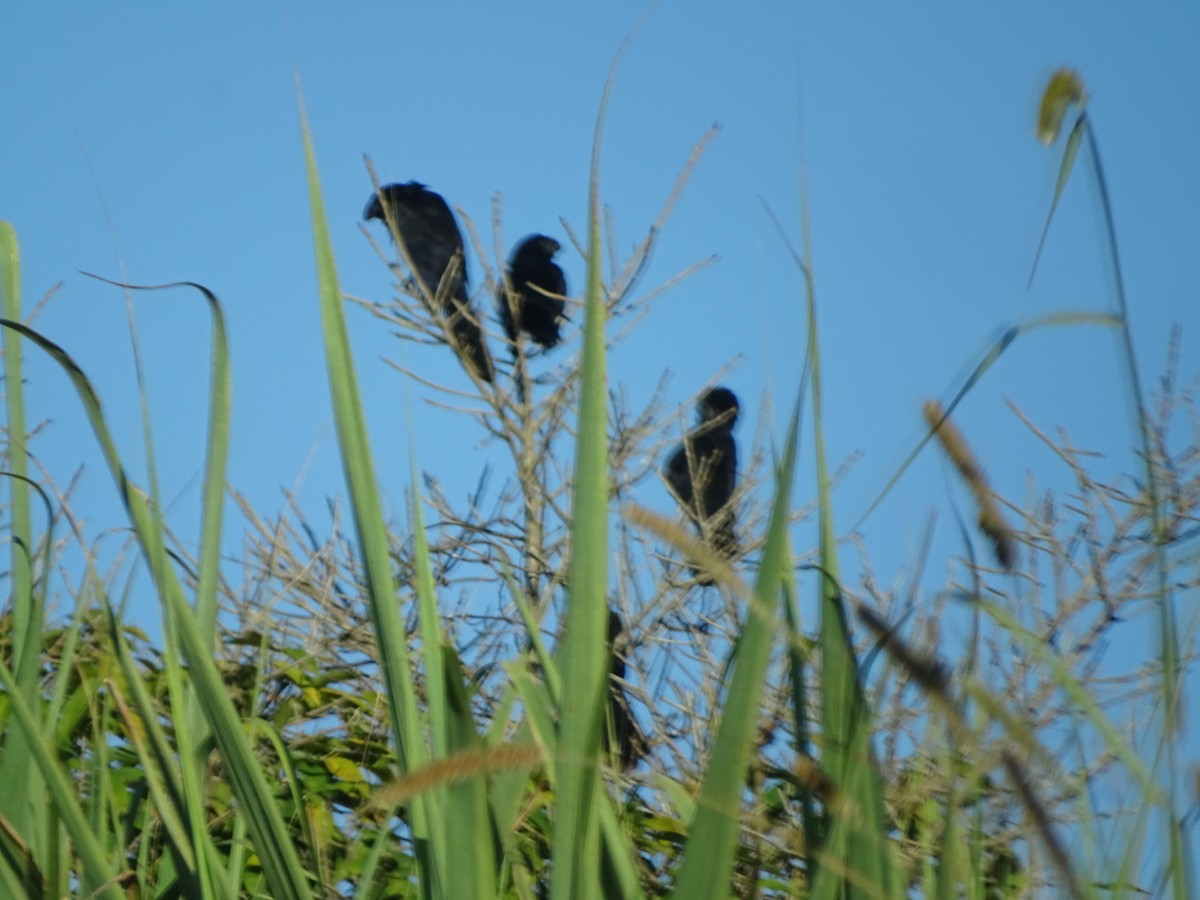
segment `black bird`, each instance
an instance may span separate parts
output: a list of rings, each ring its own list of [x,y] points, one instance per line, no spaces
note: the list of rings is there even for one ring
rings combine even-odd
[[[604,746],[607,752],[612,752],[612,743],[615,742],[617,758],[622,770],[634,768],[646,753],[645,739],[629,708],[629,701],[620,682],[626,677],[626,663],[615,643],[624,631],[623,623],[619,615],[610,608],[608,638],[612,659],[608,703],[611,736],[606,723],[604,734]]]
[[[510,257],[508,267],[508,282],[511,286],[511,291],[502,283],[497,291],[496,300],[502,325],[509,340],[515,343],[519,331],[524,330],[536,344],[544,348],[552,347],[560,341],[559,326],[565,319],[565,295],[568,289],[563,271],[552,259],[561,248],[560,243],[553,238],[540,234],[533,234],[522,240],[515,248]],[[512,355],[516,356],[515,344]]]
[[[387,224],[390,216],[396,230],[407,254],[417,281],[417,294],[427,302],[432,298],[442,297],[441,312],[446,318],[453,345],[463,363],[483,381],[490,382],[494,379],[494,369],[480,326],[470,305],[467,284],[468,280],[463,239],[450,208],[442,196],[416,181],[386,185],[373,195],[364,210],[364,220],[378,219]]]
[[[697,404],[698,423],[685,437],[684,443],[673,452],[664,469],[664,477],[683,508],[716,554],[731,560],[739,551],[735,530],[735,513],[730,502],[736,489],[737,471],[736,443],[732,433],[739,411],[738,399],[730,389],[718,387],[706,392]],[[712,578],[706,578],[700,584],[712,584]]]

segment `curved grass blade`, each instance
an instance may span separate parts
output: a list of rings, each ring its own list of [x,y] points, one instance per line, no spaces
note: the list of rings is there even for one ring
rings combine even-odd
[[[120,282],[85,272],[88,276],[109,285],[135,291],[154,291],[185,287],[193,288],[200,293],[208,303],[212,321],[212,335],[208,426],[205,458],[206,462],[202,493],[202,513],[198,575],[195,604],[196,616],[203,635],[211,649],[215,636],[218,607],[219,554],[229,448],[231,401],[231,381],[227,333],[222,306],[216,295],[202,284],[186,281],[149,285],[139,285]]]
[[[198,578],[193,605],[195,619],[184,623],[168,613],[165,626],[167,680],[174,708],[187,711],[176,718],[175,729],[179,746],[193,748],[193,757],[182,756],[179,761],[184,798],[181,810],[189,817],[191,832],[196,836],[197,864],[193,870],[207,890],[216,890],[216,885],[223,884],[205,820],[205,788],[201,776],[209,750],[208,727],[177,661],[178,628],[198,628],[211,655],[215,643],[218,608],[219,553],[228,455],[231,394],[227,335],[222,307],[216,295],[204,285],[188,281],[151,285],[135,285],[84,272],[87,276],[127,291],[155,291],[183,287],[196,289],[207,301],[212,321],[209,405],[202,502]],[[136,356],[143,411],[143,424],[154,508],[160,510],[149,419],[140,359]],[[160,532],[155,539],[157,546],[165,545]],[[157,515],[152,520],[156,528],[160,525]]]
[[[19,322],[0,319],[0,325],[17,332],[37,345],[58,363],[74,385],[113,477],[167,613],[181,625],[176,631],[189,669],[188,674],[228,770],[233,790],[245,813],[253,842],[262,860],[264,873],[274,895],[281,900],[311,896],[293,843],[273,801],[273,795],[242,728],[241,722],[213,661],[210,649],[199,633],[181,587],[169,564],[163,543],[161,523],[149,508],[146,497],[127,477],[107,425],[98,396],[83,371],[61,347]]]

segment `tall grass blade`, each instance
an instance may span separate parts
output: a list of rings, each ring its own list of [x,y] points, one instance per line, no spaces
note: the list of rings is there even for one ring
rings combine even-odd
[[[790,422],[783,457],[776,472],[775,494],[762,560],[757,573],[750,610],[738,640],[737,655],[729,690],[722,710],[720,726],[706,772],[673,898],[728,897],[737,843],[750,749],[757,729],[762,693],[776,629],[776,610],[781,601],[781,575],[786,564],[791,489],[797,451],[800,404],[802,398],[798,397]]]
[[[844,798],[835,814],[829,842],[822,850],[827,863],[818,870],[814,896],[842,894],[849,900],[869,896],[897,897],[901,889],[881,832],[884,815],[882,787],[871,749],[871,716],[859,678],[859,671],[842,592],[829,476],[823,433],[823,394],[814,279],[810,265],[803,261],[801,268],[805,286],[813,427],[813,447],[817,489],[820,581],[821,701],[822,765]],[[812,259],[806,231],[804,261]]]
[[[310,896],[294,846],[275,805],[272,792],[250,746],[228,692],[217,671],[211,653],[196,626],[181,587],[169,564],[164,546],[161,523],[151,511],[145,496],[127,477],[102,411],[100,401],[85,374],[64,350],[35,331],[15,321],[0,318],[0,325],[26,337],[53,358],[66,372],[78,394],[127,511],[167,614],[181,624],[177,634],[189,669],[189,683],[194,687],[229,773],[231,784],[244,812],[269,885],[277,898],[305,898]]]
[[[1032,286],[1053,218],[1074,166],[1086,124],[1086,117],[1081,115],[1076,122],[1066,142],[1056,181],[1055,191],[1037,247],[1027,284],[1027,290]]]
[[[795,729],[797,753],[802,760],[811,760],[813,756],[810,731],[808,691],[805,672],[808,662],[808,654],[802,648],[803,636],[799,606],[799,595],[794,574],[788,567],[781,572],[781,581],[787,640],[788,672],[791,688],[789,703]],[[810,874],[813,870],[814,858],[812,851],[819,846],[820,822],[813,800],[813,790],[806,789],[800,793],[801,817]],[[789,534],[783,557],[785,565],[794,558]]]
[[[487,780],[481,768],[465,767],[464,777],[451,784],[446,791],[448,795],[445,805],[445,824],[447,845],[457,848],[447,879],[448,897],[469,899],[495,897],[497,837],[492,828],[488,799]],[[444,668],[443,680],[447,688],[447,746],[450,754],[481,750],[482,742],[476,728],[461,663],[455,651],[448,646],[441,646]]]
[[[5,397],[8,441],[5,448],[12,477],[6,479],[9,490],[10,542],[9,577],[11,592],[15,690],[19,691],[28,709],[38,715],[38,683],[44,614],[43,599],[34,591],[32,571],[35,548],[30,511],[22,352],[19,335],[6,330],[3,336]],[[41,791],[38,772],[30,763],[32,748],[22,730],[16,729],[5,740],[6,751],[0,759],[0,812],[8,819],[15,831],[30,840],[35,858],[43,855],[45,829],[40,825]],[[9,222],[0,221],[0,315],[9,320],[20,321],[20,254],[15,230]]]
[[[1133,396],[1145,475],[1146,508],[1151,522],[1160,631],[1161,690],[1163,702],[1162,738],[1156,753],[1155,770],[1164,769],[1160,801],[1167,840],[1167,869],[1170,888],[1176,900],[1184,900],[1194,894],[1195,860],[1184,844],[1176,796],[1183,779],[1178,754],[1182,716],[1182,674],[1179,645],[1179,633],[1166,549],[1169,540],[1158,473],[1159,453],[1154,443],[1135,351],[1110,195],[1094,129],[1086,110],[1082,79],[1065,68],[1051,77],[1043,96],[1043,109],[1061,107],[1064,114],[1073,102],[1081,107],[1060,166],[1060,174],[1051,206],[1051,215],[1066,185],[1082,136],[1086,136],[1104,222],[1109,261],[1114,279],[1125,368]],[[1038,130],[1042,141],[1056,132]]]
[[[120,634],[115,617],[109,609],[110,640],[123,678],[123,690],[112,690],[118,710],[125,724],[128,737],[141,763],[149,792],[175,854],[178,858],[182,876],[187,880],[196,872],[196,861],[193,843],[198,837],[188,831],[180,815],[188,808],[175,770],[174,756],[154,705],[136,668],[124,637]],[[128,691],[128,703],[124,691]]]
[[[1161,688],[1163,700],[1163,729],[1159,757],[1165,755],[1164,789],[1162,793],[1163,827],[1167,836],[1168,848],[1167,869],[1174,900],[1183,900],[1195,896],[1195,856],[1183,842],[1183,831],[1177,801],[1177,788],[1184,783],[1177,753],[1183,725],[1182,696],[1182,673],[1179,645],[1179,634],[1166,545],[1170,542],[1159,479],[1160,455],[1155,447],[1132,336],[1132,331],[1111,203],[1094,130],[1088,121],[1087,132],[1090,153],[1104,217],[1110,263],[1113,270],[1122,325],[1121,331],[1125,365],[1134,398],[1145,473],[1146,499],[1153,536],[1160,635]]]
[[[39,736],[39,725],[18,687],[14,675],[9,668],[0,661],[0,686],[8,697],[15,729],[22,734],[26,745],[31,748],[30,762],[37,766],[53,803],[64,824],[82,864],[82,870],[79,875],[86,894],[118,900],[124,896],[117,886],[117,870],[106,856],[95,831],[84,809],[79,805],[76,787],[72,779],[58,764],[52,751],[41,743]]]
[[[387,532],[361,403],[323,203],[312,140],[303,106],[299,110],[308,185],[325,352],[336,428],[344,472],[350,496],[356,534],[364,570],[370,612],[380,657],[399,769],[402,776],[425,765],[428,759],[408,658],[408,648],[391,567]],[[410,820],[423,897],[444,895],[446,848],[430,846],[437,837],[430,824],[441,820],[440,810],[430,809],[431,797],[416,796],[410,808]]]
[[[434,581],[423,515],[423,504],[414,449],[410,447],[413,554],[412,561],[419,614],[418,618],[425,677],[425,711],[432,743],[432,759],[444,760],[451,747],[449,701],[447,696],[446,669],[442,657],[443,637],[434,588]],[[446,873],[448,885],[455,882],[459,861],[448,858],[450,844],[448,833],[449,820],[446,815],[434,815],[430,812],[431,847],[438,853],[437,863],[440,871]],[[427,793],[425,801],[431,810],[446,810],[447,796],[443,787],[435,786]]]
[[[156,291],[184,287],[193,288],[207,300],[212,320],[212,336],[205,476],[202,491],[202,513],[199,562],[195,607],[197,619],[204,637],[211,647],[214,640],[218,607],[219,554],[229,447],[229,430],[231,407],[231,380],[227,334],[223,309],[217,296],[204,285],[189,281],[150,285],[128,284],[88,273],[83,273],[104,283],[134,291]]]
[[[599,849],[596,809],[599,791],[598,762],[606,686],[608,481],[605,388],[605,308],[601,269],[602,262],[599,187],[602,130],[620,52],[605,84],[594,132],[589,183],[587,263],[584,330],[572,513],[573,517],[565,636],[560,654],[563,684],[557,764],[558,806],[554,822],[552,854],[554,873],[551,900],[587,900],[598,895]]]

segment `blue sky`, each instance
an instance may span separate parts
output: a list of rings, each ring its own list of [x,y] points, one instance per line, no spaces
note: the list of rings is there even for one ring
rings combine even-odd
[[[1009,4],[1002,12],[934,3],[916,10],[885,4],[762,4],[751,10],[678,3],[564,10],[552,5],[403,11],[398,4],[358,4],[337,13],[306,6],[213,4],[192,11],[34,6],[10,11],[0,104],[0,210],[21,238],[26,304],[64,282],[36,324],[75,355],[96,382],[130,459],[142,458],[122,296],[79,275],[80,269],[143,283],[191,279],[208,284],[226,303],[234,356],[233,482],[264,509],[278,508],[280,487],[298,483],[310,504],[340,489],[321,354],[293,75],[303,80],[344,289],[359,296],[385,297],[390,283],[356,224],[370,187],[361,158],[369,152],[384,180],[422,179],[487,227],[492,194],[503,195],[505,246],[535,229],[560,234],[560,215],[582,229],[592,128],[603,79],[623,37],[642,20],[618,73],[606,137],[602,188],[625,250],[644,234],[693,144],[714,121],[722,128],[683,196],[643,285],[648,286],[713,253],[720,261],[658,301],[655,313],[612,361],[611,374],[639,400],[669,370],[672,398],[682,401],[729,359],[744,359],[728,380],[747,407],[746,439],[766,391],[785,409],[797,385],[803,342],[799,278],[758,199],[765,198],[798,241],[801,180],[807,185],[826,379],[831,459],[862,451],[863,459],[841,491],[840,525],[855,521],[920,434],[920,402],[950,393],[1004,326],[1056,309],[1113,307],[1094,189],[1078,176],[1059,211],[1033,291],[1024,289],[1059,158],[1031,137],[1039,89],[1053,69],[1069,63],[1085,77],[1111,187],[1140,359],[1148,384],[1163,368],[1170,325],[1183,325],[1182,376],[1194,375],[1198,275],[1185,261],[1199,244],[1196,100],[1200,11],[1183,5],[1145,10],[1114,3],[1079,11]],[[1063,425],[1078,445],[1102,452],[1113,471],[1128,470],[1132,430],[1112,333],[1079,329],[1044,332],[1017,343],[961,410],[961,421],[1000,489],[1019,498],[1030,470],[1051,479],[1054,461],[1004,406],[1009,396],[1041,426]],[[193,509],[202,450],[209,325],[202,302],[180,292],[136,299],[165,490]],[[385,492],[398,499],[406,483],[400,377],[377,360],[409,353],[359,310],[350,311]],[[880,551],[894,567],[908,557],[928,506],[944,493],[940,465],[930,453],[880,513]],[[39,447],[61,479],[82,459],[91,442],[63,379],[51,372],[30,384],[37,411],[55,421]],[[472,467],[473,435],[452,417],[425,410],[416,439],[420,457]],[[403,358],[452,380],[460,376],[442,353]],[[80,496],[111,497],[111,488],[92,461]],[[572,285],[582,284],[581,260],[565,259]]]
[[[63,281],[35,324],[73,354],[94,380],[135,473],[144,465],[130,347],[121,293],[83,278],[78,269],[143,283],[189,279],[205,283],[225,302],[234,356],[234,429],[230,481],[266,514],[283,506],[280,489],[299,484],[302,503],[322,522],[325,497],[342,493],[324,371],[293,76],[303,83],[344,290],[383,299],[390,281],[356,224],[371,189],[362,154],[370,153],[384,181],[420,179],[466,210],[490,238],[491,196],[503,195],[505,246],[532,230],[561,235],[560,215],[582,230],[593,123],[604,79],[622,38],[642,20],[618,72],[604,144],[602,190],[625,250],[643,236],[695,142],[714,121],[722,128],[679,203],[644,282],[647,287],[713,253],[720,261],[659,300],[646,324],[610,360],[610,379],[643,401],[665,371],[672,375],[668,397],[681,402],[734,357],[742,360],[726,381],[742,397],[748,441],[767,393],[786,410],[798,385],[804,338],[800,280],[758,198],[765,198],[797,241],[806,184],[824,363],[830,460],[863,454],[837,495],[839,527],[855,522],[921,434],[920,403],[949,396],[1004,327],[1059,309],[1111,310],[1115,303],[1094,188],[1080,169],[1063,202],[1032,291],[1025,288],[1060,157],[1032,137],[1038,91],[1057,66],[1073,65],[1086,81],[1114,207],[1139,359],[1148,388],[1163,370],[1171,325],[1183,326],[1180,377],[1195,381],[1200,335],[1198,120],[1200,6],[1193,4],[728,4],[671,0],[656,5],[444,4],[212,4],[147,8],[32,4],[7,10],[0,70],[0,212],[19,232],[26,306]],[[1067,489],[1070,475],[1005,405],[1008,397],[1042,428],[1063,427],[1077,446],[1100,452],[1099,472],[1133,471],[1133,429],[1114,333],[1094,328],[1042,332],[1017,342],[963,406],[958,419],[999,490],[1019,501],[1048,486]],[[135,298],[164,494],[180,496],[177,528],[194,535],[203,447],[209,323],[201,300],[181,291]],[[379,359],[389,355],[449,381],[462,377],[443,353],[400,348],[376,320],[349,309],[384,494],[398,516],[408,478],[401,377]],[[86,463],[77,499],[95,535],[118,521],[113,492],[66,379],[30,354],[30,417],[53,420],[34,448],[60,481]],[[928,509],[947,499],[943,466],[928,452],[863,529],[879,578],[888,583],[913,559]],[[477,432],[424,405],[417,390],[415,447],[425,466],[465,491],[477,468]],[[810,456],[802,464],[797,498],[812,496]],[[562,259],[573,288],[583,284],[581,260]],[[959,549],[943,514],[947,553]]]

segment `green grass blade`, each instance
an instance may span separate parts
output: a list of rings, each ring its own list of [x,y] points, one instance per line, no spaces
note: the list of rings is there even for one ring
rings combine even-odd
[[[558,806],[554,822],[552,854],[554,873],[551,900],[584,900],[597,896],[599,873],[599,841],[595,810],[599,791],[598,763],[607,675],[607,570],[608,488],[605,377],[605,310],[601,268],[602,264],[599,183],[601,139],[616,63],[604,89],[594,134],[588,200],[588,242],[584,332],[572,512],[573,516],[566,631],[560,653],[563,684],[557,764]]]
[[[1113,213],[1097,140],[1086,109],[1086,97],[1082,79],[1071,69],[1061,69],[1052,76],[1043,94],[1038,136],[1047,145],[1056,139],[1067,110],[1074,104],[1081,109],[1065,148],[1049,216],[1053,215],[1073,167],[1082,138],[1086,135],[1100,203],[1117,298],[1125,368],[1133,394],[1145,476],[1146,505],[1154,543],[1157,607],[1160,629],[1161,690],[1163,702],[1162,739],[1156,753],[1155,770],[1164,767],[1162,790],[1158,793],[1168,842],[1166,867],[1173,897],[1181,900],[1194,894],[1194,860],[1184,843],[1175,799],[1184,778],[1177,754],[1181,736],[1182,675],[1179,645],[1180,638],[1166,550],[1168,539],[1158,468],[1158,452],[1153,440],[1135,351]]]
[[[1048,670],[1061,691],[1071,700],[1073,709],[1084,716],[1100,734],[1110,751],[1123,765],[1142,791],[1156,803],[1160,800],[1152,776],[1120,730],[1113,725],[1101,707],[1057,652],[1040,638],[1021,625],[1018,619],[1002,604],[980,597],[974,601],[1015,640],[1029,657]],[[972,683],[967,683],[977,701],[989,703],[989,710],[1004,707],[1003,697],[989,701],[984,692]],[[1014,734],[1015,743],[1028,747],[1033,745],[1034,737],[1026,733]],[[1021,721],[1018,717],[1006,717],[1002,720],[1008,728]]]
[[[423,514],[423,497],[420,491],[415,452],[410,445],[413,546],[412,561],[419,613],[418,617],[425,676],[425,710],[432,742],[432,760],[446,759],[451,747],[449,701],[447,696],[446,669],[442,657],[443,637],[434,586],[434,580]],[[427,811],[430,834],[430,845],[437,871],[444,873],[449,887],[462,882],[456,877],[462,862],[460,854],[451,855],[448,828],[451,821],[447,804],[447,792],[442,786],[435,786],[426,793],[423,800]]]
[[[823,766],[848,803],[846,815],[836,816],[829,844],[823,849],[826,860],[835,862],[837,875],[826,865],[819,869],[813,895],[820,896],[822,879],[830,892],[843,893],[848,900],[863,896],[899,897],[900,880],[891,867],[881,830],[884,817],[882,789],[870,748],[870,714],[863,693],[842,591],[828,467],[824,442],[822,376],[815,286],[810,265],[800,263],[805,285],[809,369],[818,509],[820,585],[820,635],[822,649],[820,671]],[[806,234],[804,259],[811,259],[811,248]],[[869,892],[861,885],[873,886]]]
[[[1047,147],[1057,141],[1066,115],[1072,107],[1078,107],[1080,112],[1066,144],[1060,164],[1055,191],[1035,254],[1027,286],[1032,284],[1053,217],[1073,169],[1086,119],[1086,96],[1083,81],[1076,72],[1068,68],[1063,68],[1056,71],[1047,84],[1040,103],[1037,130],[1037,138]]]
[[[450,734],[453,726],[447,692],[447,668],[443,659],[444,636],[442,632],[423,513],[423,496],[420,490],[415,454],[411,455],[412,531],[413,547],[412,560],[419,615],[419,624],[426,681],[426,709],[433,741],[433,757],[440,759],[446,756],[451,745]]]
[[[557,781],[557,746],[560,736],[555,725],[553,705],[544,684],[528,672],[518,668],[513,664],[506,664],[514,687],[526,710],[526,723],[530,730],[535,743],[544,750],[547,776],[552,786]]]
[[[453,860],[448,860],[447,896],[465,899],[494,897],[496,881],[496,836],[492,829],[488,800],[487,780],[483,772],[478,771],[452,783],[446,790],[445,819],[447,846],[457,847]],[[443,681],[447,689],[447,733],[449,753],[457,753],[481,749],[482,742],[476,728],[461,662],[453,649],[442,645],[441,650],[445,669]]]
[[[259,855],[272,896],[279,898],[308,898],[312,896],[293,841],[282,819],[273,791],[256,759],[241,721],[198,628],[185,627],[190,614],[180,591],[168,591],[167,599],[181,624],[180,639],[189,667],[190,680],[225,763],[233,791],[246,818],[252,842]]]
[[[30,511],[24,404],[22,353],[20,336],[6,330],[3,339],[8,468],[14,475],[6,480],[9,488],[10,548],[9,577],[11,588],[15,690],[19,690],[28,710],[38,711],[38,680],[44,612],[40,597],[33,590],[32,575],[34,544]],[[15,730],[5,742],[6,751],[0,759],[0,810],[17,832],[30,838],[44,834],[44,828],[35,825],[39,818],[41,788],[36,769],[31,766],[29,754],[33,751],[22,730]],[[10,222],[0,222],[0,316],[16,321],[20,320],[20,257],[16,233]],[[36,838],[32,850],[39,857],[45,849]]]
[[[354,518],[355,530],[364,570],[369,604],[389,706],[390,719],[401,775],[425,765],[428,759],[409,665],[407,641],[399,610],[388,544],[388,533],[383,515],[349,341],[311,137],[303,108],[299,109],[310,203],[325,351],[337,435]],[[422,871],[421,888],[427,898],[443,894],[444,874],[436,863],[446,855],[430,848],[430,822],[438,819],[437,813],[428,811],[428,797],[418,796],[413,799],[410,819],[417,859]]]
[[[776,631],[776,610],[780,602],[780,577],[785,565],[792,480],[797,452],[800,401],[799,397],[790,422],[782,461],[776,473],[775,493],[767,537],[751,600],[752,607],[741,632],[728,695],[722,710],[719,730],[701,790],[696,817],[692,823],[683,862],[673,896],[683,898],[728,897],[740,822],[750,749],[756,733],[766,671]]]
[[[129,693],[130,706],[121,692],[114,692],[117,706],[126,725],[128,738],[139,758],[149,791],[167,834],[187,873],[195,873],[196,861],[192,843],[194,836],[190,836],[183,822],[186,808],[183,791],[174,770],[174,756],[154,705],[134,664],[124,637],[119,632],[116,621],[110,610],[109,620],[110,640],[124,679],[124,687]]]
[[[1090,154],[1105,223],[1105,231],[1122,322],[1121,332],[1124,363],[1133,393],[1145,475],[1148,512],[1153,535],[1161,672],[1160,685],[1163,702],[1162,743],[1158,756],[1165,757],[1164,790],[1160,793],[1164,828],[1168,841],[1167,866],[1173,898],[1185,900],[1195,895],[1195,857],[1184,844],[1180,813],[1176,803],[1177,788],[1184,783],[1183,769],[1177,756],[1184,722],[1183,697],[1183,673],[1181,668],[1178,625],[1166,546],[1170,541],[1158,471],[1159,454],[1154,439],[1132,337],[1132,330],[1110,197],[1094,131],[1089,121],[1087,127]]]
[[[205,286],[194,282],[178,282],[155,285],[135,285],[90,275],[102,282],[133,291],[156,291],[188,286],[196,290],[207,300],[212,320],[212,336],[208,431],[202,499],[202,517],[198,577],[194,606],[195,620],[211,655],[216,633],[221,529],[224,505],[224,490],[228,459],[231,386],[227,336],[222,308],[217,296]],[[166,660],[173,705],[189,712],[175,722],[180,745],[196,747],[196,759],[180,759],[182,783],[186,800],[182,808],[190,817],[192,833],[198,836],[201,859],[194,871],[211,890],[211,862],[215,857],[203,818],[204,790],[200,776],[208,750],[206,725],[190,691],[185,688],[185,678],[179,670],[177,654],[169,651],[176,643],[176,627],[168,627]],[[145,428],[148,454],[150,449],[148,421]],[[157,537],[155,543],[162,546],[162,537]],[[179,624],[168,616],[168,623]]]
[[[525,741],[528,732],[538,745],[544,748],[546,777],[553,791],[558,791],[557,743],[561,736],[555,727],[553,694],[547,685],[553,678],[557,678],[555,662],[549,658],[543,679],[538,679],[514,664],[507,666],[515,690],[526,710],[525,726],[518,732],[517,742]],[[601,794],[595,805],[601,841],[602,863],[605,871],[611,874],[621,897],[638,899],[643,896],[627,835],[607,797]],[[510,796],[515,786],[501,782],[500,797],[493,797],[493,809],[498,811],[497,820],[502,840],[508,848],[510,834],[504,830],[504,823],[512,821],[504,814],[519,798]],[[505,773],[499,773],[499,779],[510,777]]]
[[[787,651],[790,688],[789,704],[796,733],[796,750],[802,759],[811,760],[813,756],[810,734],[808,691],[804,674],[808,663],[808,653],[803,647],[804,640],[799,609],[799,594],[794,573],[788,564],[781,573],[784,606],[788,643]],[[818,847],[821,824],[813,802],[812,791],[805,789],[800,794],[801,815],[810,874],[814,869],[812,851]],[[785,565],[795,559],[791,547],[791,539],[789,534],[784,554]]]
[[[139,285],[124,283],[85,273],[101,282],[132,291],[154,291],[185,287],[193,288],[201,294],[208,304],[212,320],[211,362],[205,475],[202,491],[202,514],[198,576],[195,606],[197,619],[210,648],[214,640],[218,608],[219,550],[224,504],[225,481],[228,461],[231,402],[231,381],[227,334],[222,306],[216,295],[204,285],[194,282],[176,282],[154,285]]]
[[[1053,218],[1074,167],[1083,134],[1086,128],[1086,114],[1081,114],[1072,129],[1065,146],[1057,177],[1055,191],[1037,247],[1027,284],[1027,289],[1032,286]]]
[[[30,761],[37,766],[54,805],[66,828],[83,868],[80,876],[83,883],[96,896],[119,900],[125,895],[116,885],[117,869],[107,858],[85,811],[78,804],[76,787],[70,776],[59,767],[52,751],[41,743],[39,725],[18,689],[14,674],[0,661],[0,686],[8,696],[12,716],[17,730],[23,735],[26,745],[31,748]]]
[[[273,800],[273,794],[255,758],[227,690],[218,673],[206,642],[201,637],[181,588],[167,560],[160,522],[151,511],[145,496],[126,475],[94,389],[81,369],[62,348],[21,323],[0,319],[0,325],[18,332],[39,346],[61,366],[75,387],[118,489],[155,582],[165,613],[179,623],[178,636],[189,670],[189,683],[193,685],[229,772],[231,784],[245,814],[268,881],[276,898],[304,898],[310,896],[296,852]],[[188,799],[194,811],[197,801],[193,796]],[[173,696],[184,696],[178,687]]]

